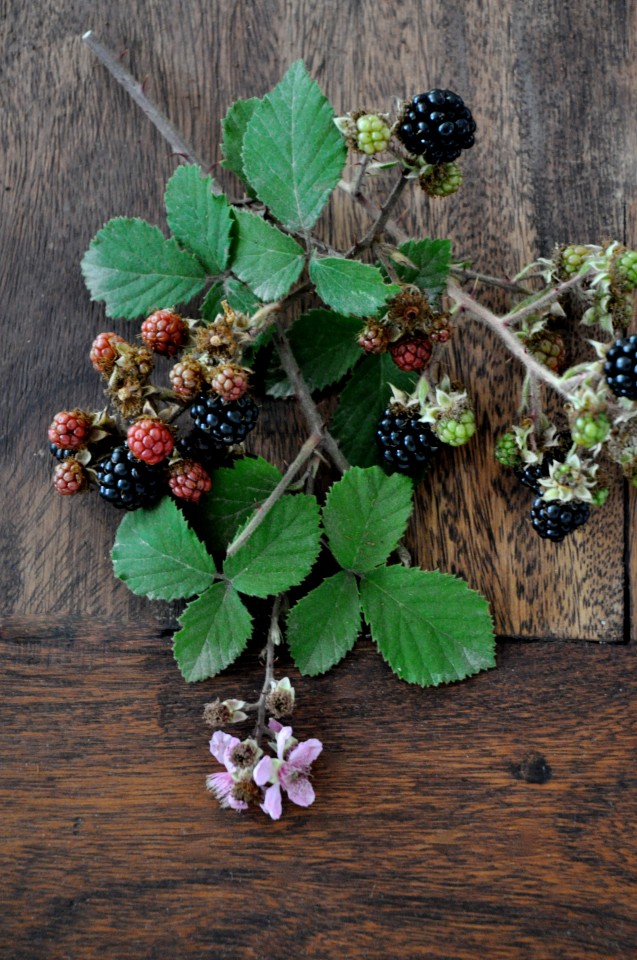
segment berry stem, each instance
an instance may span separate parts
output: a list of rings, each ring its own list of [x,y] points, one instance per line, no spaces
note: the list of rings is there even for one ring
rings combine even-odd
[[[323,441],[324,437],[321,432],[314,432],[304,443],[296,456],[275,488],[256,511],[251,520],[227,548],[226,557],[234,555],[247,541],[254,532],[261,524],[274,505],[288,489],[303,466],[311,457],[319,444]]]
[[[265,650],[265,674],[263,686],[257,707],[257,720],[254,731],[254,738],[259,745],[265,728],[266,698],[270,690],[274,669],[274,648],[280,642],[281,634],[279,623],[279,616],[284,594],[281,594],[274,598]]]
[[[474,279],[487,285],[497,287],[511,292],[531,296],[536,292],[518,283],[504,278],[500,278],[479,272],[468,268],[456,266],[450,267],[450,273],[459,280]]]
[[[352,184],[344,180],[340,180],[337,187],[347,194],[366,210],[371,219],[377,220],[381,213],[381,209],[371,200],[362,193],[354,194],[352,188]],[[385,232],[391,236],[395,242],[400,243],[404,242],[409,239],[408,235],[395,221],[388,219],[384,225]],[[348,253],[347,257],[355,254]]]

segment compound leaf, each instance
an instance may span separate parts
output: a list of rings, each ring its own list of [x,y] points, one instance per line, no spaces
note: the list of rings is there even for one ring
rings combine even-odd
[[[341,571],[322,582],[319,586],[298,601],[288,614],[286,635],[295,664],[302,674],[313,676],[323,673],[340,661],[353,647],[360,631],[361,621],[360,601],[355,576],[345,571]]]
[[[180,618],[181,630],[175,634],[173,652],[181,673],[188,682],[199,681],[214,676],[234,661],[243,651],[252,632],[252,617],[233,588],[228,583],[218,582],[209,587],[202,595],[188,604]]]

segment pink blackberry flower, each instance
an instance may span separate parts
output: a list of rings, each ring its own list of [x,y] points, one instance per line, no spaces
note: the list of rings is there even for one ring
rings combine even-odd
[[[280,818],[282,810],[281,788],[285,791],[292,802],[306,808],[314,802],[315,793],[309,779],[311,765],[322,751],[322,743],[315,738],[299,743],[292,736],[292,726],[282,726],[272,719],[268,725],[276,735],[276,758],[265,756],[256,765],[253,772],[254,782],[259,786],[270,785],[266,790],[261,808],[275,820]]]

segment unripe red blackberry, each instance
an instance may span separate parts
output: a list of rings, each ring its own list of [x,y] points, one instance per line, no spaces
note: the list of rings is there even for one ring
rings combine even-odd
[[[133,456],[149,465],[158,464],[169,456],[173,449],[174,443],[172,432],[164,422],[158,419],[146,418],[134,422],[128,430],[126,443]]]
[[[143,341],[150,349],[159,354],[167,356],[173,356],[183,347],[188,337],[188,327],[179,314],[170,309],[163,309],[153,313],[142,323],[141,334]]]
[[[192,460],[180,460],[173,464],[169,470],[168,483],[174,496],[189,502],[198,502],[203,494],[210,491],[212,483],[210,477],[202,465]]]
[[[406,104],[397,126],[396,134],[409,152],[417,156],[423,156],[428,163],[434,164],[451,162],[459,157],[462,150],[474,145],[476,125],[470,110],[466,107],[461,97],[447,89],[433,89],[416,96]]]
[[[227,402],[237,400],[245,394],[248,388],[248,370],[240,365],[232,363],[222,363],[212,371],[212,375],[210,383],[212,390]]]
[[[432,344],[428,337],[421,335],[412,335],[402,338],[390,346],[390,351],[393,361],[401,370],[408,372],[422,369],[430,359],[432,350]]]
[[[205,367],[194,357],[187,356],[173,365],[168,374],[173,391],[184,400],[192,400],[200,393],[205,381]]]
[[[377,322],[370,321],[359,334],[357,338],[357,342],[365,352],[372,354],[380,354],[386,352],[388,344],[388,329]]]
[[[89,358],[94,369],[98,372],[108,377],[112,371],[119,354],[116,344],[126,342],[123,337],[113,332],[102,332],[94,340],[89,354]]]
[[[77,408],[71,411],[62,411],[56,414],[48,430],[49,441],[60,449],[76,450],[86,445],[92,428],[92,416],[88,413]]]
[[[75,458],[69,457],[56,466],[54,473],[53,483],[56,490],[59,494],[65,496],[76,494],[87,488],[88,483],[87,476],[82,466]]]

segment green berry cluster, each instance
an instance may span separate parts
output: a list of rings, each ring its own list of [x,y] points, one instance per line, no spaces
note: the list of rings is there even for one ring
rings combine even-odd
[[[435,164],[428,164],[424,167],[419,177],[420,185],[427,195],[433,197],[443,197],[451,195],[459,190],[463,181],[463,174],[458,164],[454,162]]]
[[[512,432],[507,432],[499,438],[496,442],[494,453],[496,459],[501,465],[509,467],[517,467],[522,461],[521,452],[515,436]]]
[[[637,288],[637,251],[627,250],[617,259],[617,269],[626,287],[631,290]]]
[[[606,414],[602,412],[594,413],[589,411],[580,413],[574,421],[571,427],[571,434],[573,442],[579,446],[589,449],[606,440],[611,428],[610,422]]]
[[[391,131],[385,120],[376,114],[365,114],[356,119],[356,127],[357,131],[356,140],[357,149],[368,155],[379,153],[387,149],[391,138]]]
[[[476,428],[474,411],[471,409],[467,409],[455,418],[443,418],[438,421],[435,426],[435,431],[437,436],[440,441],[451,446],[455,447],[463,445],[469,441],[475,432]]]

